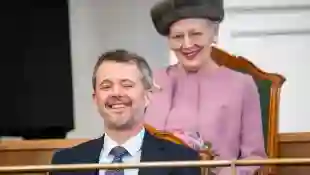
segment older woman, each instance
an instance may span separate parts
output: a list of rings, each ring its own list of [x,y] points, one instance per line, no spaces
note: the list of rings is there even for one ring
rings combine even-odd
[[[219,24],[223,19],[224,15],[223,4],[222,0],[163,0],[154,6],[151,10],[151,15],[153,23],[158,33],[163,36],[167,37],[170,48],[175,54],[178,60],[177,64],[165,68],[155,73],[155,85],[158,89],[153,93],[152,101],[146,112],[146,122],[158,129],[172,132],[179,136],[190,145],[196,149],[202,146],[204,142],[211,142],[214,150],[217,155],[216,159],[257,159],[266,157],[264,145],[259,98],[257,88],[251,76],[234,71],[223,66],[217,65],[210,56],[212,43],[217,40]],[[249,175],[253,173],[257,167],[238,167],[238,175]],[[230,174],[229,168],[215,169],[215,173],[222,175]],[[201,138],[201,140],[193,139],[194,138]]]

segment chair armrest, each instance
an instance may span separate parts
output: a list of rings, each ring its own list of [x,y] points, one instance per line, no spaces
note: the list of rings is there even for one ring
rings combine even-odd
[[[206,148],[199,151],[200,159],[203,160],[214,160],[214,159],[216,155],[212,150],[212,146],[211,143],[206,143]],[[210,168],[201,167],[201,174],[204,175],[213,175],[215,174],[210,171]]]

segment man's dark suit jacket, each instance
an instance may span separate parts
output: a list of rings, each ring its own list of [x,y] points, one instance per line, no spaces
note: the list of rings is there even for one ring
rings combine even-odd
[[[155,161],[172,161],[195,160],[199,160],[199,156],[197,152],[193,150],[182,145],[175,144],[171,142],[157,138],[153,136],[149,133],[145,131],[145,134],[142,146],[141,158],[140,162]],[[52,164],[75,164],[94,163],[98,163],[100,154],[104,144],[104,135],[103,137],[83,143],[72,148],[68,148],[55,153],[52,159]],[[139,175],[201,175],[200,167],[183,167],[177,168],[170,167],[166,168],[139,168]],[[83,175],[98,175],[99,170],[87,171],[80,172],[52,172],[51,175],[62,175],[66,174]]]

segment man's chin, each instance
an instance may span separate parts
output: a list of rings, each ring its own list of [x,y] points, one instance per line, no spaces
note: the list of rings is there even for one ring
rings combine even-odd
[[[123,131],[132,129],[132,126],[128,125],[116,125],[112,126],[113,131],[114,130]]]
[[[126,113],[129,113],[125,110],[121,111],[112,110],[110,109],[106,109],[104,113],[104,116],[108,116],[106,117],[111,119],[110,120],[114,122],[113,119],[117,120],[115,119],[119,118],[124,118],[124,116],[129,115]]]
[[[116,130],[128,130],[133,128],[133,126],[131,122],[110,122],[112,123],[108,123],[108,127],[111,129]]]

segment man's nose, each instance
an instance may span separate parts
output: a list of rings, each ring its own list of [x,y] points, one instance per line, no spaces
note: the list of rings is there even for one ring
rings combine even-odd
[[[116,96],[123,95],[124,91],[123,93],[123,88],[122,87],[117,85],[118,86],[113,86],[112,91],[113,95],[118,95]]]

